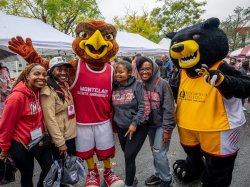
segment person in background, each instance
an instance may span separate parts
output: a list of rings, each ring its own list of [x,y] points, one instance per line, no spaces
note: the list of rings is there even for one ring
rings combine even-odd
[[[179,75],[181,70],[175,65],[173,63],[173,71],[171,79],[170,78],[169,83],[170,87],[172,85],[177,85],[177,81],[179,81]]]
[[[142,146],[147,136],[148,132],[148,126],[145,122],[148,116],[149,111],[145,105],[144,98],[144,90],[142,84],[138,81],[132,75],[132,64],[126,61],[122,61],[117,63],[114,76],[116,81],[113,84],[112,102],[114,111],[114,115],[113,120],[116,125],[117,129],[118,136],[121,147],[124,153],[125,161],[125,187],[133,187],[137,181],[135,177],[136,169],[136,162],[135,164],[136,157]]]
[[[161,59],[163,63],[163,68],[166,68],[165,72],[166,74],[165,78],[169,83],[170,78],[171,79],[173,71],[173,64],[171,60],[169,59],[171,58],[168,58],[167,54],[162,54]]]
[[[131,65],[132,61],[129,57],[124,56],[126,57],[122,57],[122,60],[125,61],[129,62]]]
[[[231,57],[229,64],[235,68],[236,70],[240,70],[239,69],[241,65],[241,60],[240,59],[232,58]]]
[[[9,73],[5,67],[3,67],[1,61],[0,63],[0,122],[1,120],[2,114],[4,109],[5,103],[5,101],[8,95],[10,94],[11,90],[11,82],[10,78]]]
[[[155,172],[155,174],[145,180],[145,185],[154,185],[159,184],[160,187],[168,187],[172,185],[173,181],[170,171],[169,163],[167,155],[169,148],[171,137],[172,132],[176,124],[175,115],[175,111],[174,100],[172,92],[170,87],[167,81],[161,78],[158,66],[150,59],[142,56],[143,57],[138,58],[136,65],[148,96],[151,110],[149,117],[149,140],[152,151],[154,162],[153,160]]]
[[[133,57],[132,64],[132,76],[134,76],[137,80],[141,80],[141,79],[136,67],[136,62],[138,57],[143,56],[139,53],[138,53]]]
[[[232,66],[235,66],[236,62],[236,58],[230,58],[229,64]]]
[[[249,61],[247,60],[245,60],[242,64],[241,68],[239,70],[243,75],[247,75],[249,72]]]
[[[248,76],[249,70],[249,60],[248,62],[247,60],[243,62],[241,68],[239,68],[239,71],[244,75]],[[246,107],[245,109],[244,105],[247,100],[248,99],[242,99],[242,102],[243,110],[246,110]]]
[[[155,62],[158,66],[160,69],[160,74],[161,78],[165,79],[166,77],[166,68],[167,67],[163,66],[163,62],[159,59],[157,58],[156,57]]]
[[[76,118],[75,114],[74,107],[73,97],[69,89],[69,69],[72,68],[72,64],[67,63],[65,58],[58,56],[60,57],[55,57],[50,60],[49,65],[47,85],[41,91],[41,102],[44,118],[45,125],[52,139],[53,144],[53,155],[54,159],[58,159],[63,158],[67,155],[75,155],[76,153],[75,147],[76,127]]]
[[[45,132],[45,128],[43,122],[43,115],[40,100],[40,90],[45,86],[46,82],[47,74],[45,69],[42,65],[34,63],[27,66],[22,72],[14,84],[12,90],[12,92],[7,99],[0,125],[0,146],[1,148],[0,159],[5,159],[9,155],[14,161],[21,174],[21,187],[34,187],[33,182],[34,158],[37,160],[41,168],[40,176],[37,187],[43,187],[43,181],[51,167],[52,161],[52,153],[50,147],[47,147],[39,156],[35,156],[25,148],[24,144],[26,144],[33,140],[42,136]]]

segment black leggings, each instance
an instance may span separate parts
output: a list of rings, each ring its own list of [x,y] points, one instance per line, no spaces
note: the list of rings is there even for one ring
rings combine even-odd
[[[126,175],[125,184],[128,186],[132,186],[133,184],[134,179],[136,171],[136,166],[135,161],[136,157],[142,146],[147,136],[149,128],[148,125],[141,125],[143,126],[138,126],[134,135],[133,135],[131,141],[128,136],[126,137],[124,137],[128,129],[125,129],[117,128],[118,136],[122,150],[123,150],[125,159],[125,171]]]
[[[9,151],[11,157],[14,161],[21,174],[21,186],[24,187],[32,187],[34,186],[32,180],[33,176],[34,164],[34,156],[26,150],[24,146],[20,143],[14,140],[12,140],[11,145],[11,147]],[[42,154],[37,157],[36,158],[40,166],[42,171],[41,171],[39,180],[37,186],[38,187],[43,187],[43,181],[45,178],[52,164],[52,152],[50,148],[46,149]]]

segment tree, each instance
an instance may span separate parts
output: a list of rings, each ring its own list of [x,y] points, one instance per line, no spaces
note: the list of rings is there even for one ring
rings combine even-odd
[[[149,17],[149,14],[145,11],[143,11],[143,15],[141,16],[137,15],[137,12],[133,11],[131,14],[127,9],[127,12],[125,16],[123,17],[116,17],[113,19],[115,23],[115,25],[118,30],[124,30],[128,32],[140,34],[142,36],[154,42],[158,42],[160,41],[160,37],[158,35],[159,29]]]
[[[201,7],[206,5],[206,2],[197,2],[194,0],[159,0],[157,1],[162,2],[164,3],[162,7],[158,7],[153,9],[151,13],[151,17],[160,29],[161,34],[168,34],[166,33],[177,31],[183,28],[191,25],[201,21],[200,18],[204,11]]]
[[[39,19],[46,23],[51,24],[55,28],[67,34],[74,34],[74,29],[77,23],[84,20],[92,18],[102,18],[100,11],[96,2],[96,0],[10,0],[12,1],[6,0],[0,0],[0,10],[8,14],[13,15],[19,16]]]
[[[238,48],[243,47],[248,43],[246,43],[247,39],[249,42],[250,38],[250,7],[249,7],[245,9],[241,7],[236,7],[234,10],[234,14],[229,16],[225,21],[222,21],[221,26],[221,27],[225,32],[227,35],[229,43],[230,50],[234,50]]]

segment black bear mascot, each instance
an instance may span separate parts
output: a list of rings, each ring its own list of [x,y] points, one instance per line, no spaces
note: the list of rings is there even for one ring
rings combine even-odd
[[[220,21],[216,18],[211,18],[203,22],[183,29],[178,32],[166,34],[171,39],[170,56],[174,64],[181,69],[180,78],[177,85],[172,85],[174,94],[176,92],[177,104],[177,109],[176,113],[180,142],[187,156],[186,160],[178,160],[173,164],[174,172],[178,178],[184,181],[192,181],[201,177],[203,187],[226,187],[230,185],[235,161],[239,148],[239,140],[241,129],[246,121],[242,107],[241,99],[246,98],[250,95],[250,78],[245,76],[222,60],[228,53],[229,47],[226,34],[219,28]]]

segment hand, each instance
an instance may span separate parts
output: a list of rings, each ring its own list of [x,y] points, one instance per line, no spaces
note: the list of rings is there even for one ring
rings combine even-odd
[[[127,137],[129,134],[129,139],[131,140],[132,139],[132,135],[136,132],[136,126],[132,124],[129,126],[129,128],[124,137]]]
[[[2,151],[0,154],[0,160],[4,160],[8,157],[9,153],[7,152]]]
[[[66,156],[67,154],[67,146],[68,145],[64,144],[58,148],[59,150],[59,155],[61,155]]]
[[[31,53],[31,52],[35,51],[33,47],[32,40],[29,38],[26,39],[26,43],[21,36],[17,36],[15,39],[15,37],[13,38],[8,42],[9,46],[8,46],[10,50],[14,51],[15,52],[20,55],[20,56],[25,57]]]
[[[163,142],[165,143],[170,142],[171,138],[171,134],[173,134],[168,132],[163,132]]]
[[[224,76],[221,71],[217,70],[209,70],[207,65],[206,64],[202,64],[202,65],[201,69],[197,69],[195,70],[199,76],[203,76],[206,82],[210,84],[211,86],[216,87],[220,85],[224,80]]]

